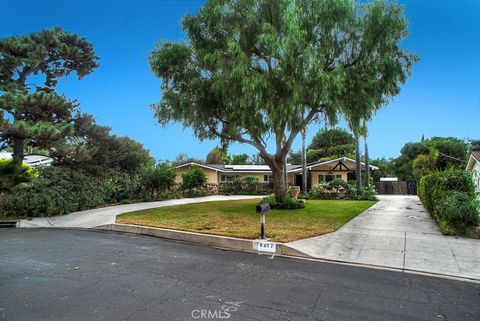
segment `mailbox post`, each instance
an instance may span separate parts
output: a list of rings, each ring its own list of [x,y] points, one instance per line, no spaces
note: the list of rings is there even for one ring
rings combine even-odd
[[[266,239],[265,219],[265,215],[270,209],[270,207],[268,203],[263,203],[256,206],[256,213],[260,214],[260,225],[261,223],[260,231],[261,239]]]

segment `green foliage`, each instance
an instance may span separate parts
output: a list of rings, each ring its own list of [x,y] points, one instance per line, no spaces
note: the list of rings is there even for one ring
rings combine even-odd
[[[417,156],[414,160],[412,164],[413,170],[413,174],[414,176],[417,180],[424,176],[431,174],[435,169],[435,165],[438,153],[430,153],[433,155],[425,155],[421,154]]]
[[[204,163],[203,160],[198,159],[192,156],[190,156],[184,153],[181,153],[176,156],[175,163],[176,165],[180,165],[192,162],[195,163],[199,164],[203,164]]]
[[[158,164],[144,175],[142,182],[145,189],[151,193],[160,192],[164,192],[168,190],[175,185],[175,179],[177,174],[175,168],[171,163],[167,162],[159,162]]]
[[[466,228],[470,226],[475,226],[479,224],[480,219],[479,204],[478,200],[472,198],[470,194],[465,192],[452,191],[443,198],[437,201],[433,214],[437,221],[447,222],[446,223],[455,229],[456,234],[461,235],[465,234]]]
[[[240,154],[235,154],[230,156],[231,160],[230,164],[241,165],[247,165],[251,164],[251,162],[248,155],[244,153]]]
[[[109,169],[99,177],[100,180],[104,180],[108,191],[109,198],[109,202],[115,203],[116,202],[125,202],[143,198],[144,196],[142,192],[143,191],[142,180],[140,175],[133,175],[126,172],[115,169]]]
[[[278,202],[277,198],[273,195],[263,198],[260,202],[260,204],[264,203],[268,203],[271,209],[276,209],[289,210],[300,209],[305,208],[305,203],[303,200],[299,200],[294,198],[290,196],[285,197],[284,202]]]
[[[435,162],[437,170],[444,170],[451,167],[459,168],[463,168],[467,159],[468,155],[468,145],[466,141],[453,137],[432,137],[432,138],[423,142],[432,150],[436,151],[438,155]]]
[[[351,133],[341,128],[333,128],[331,129],[322,129],[316,133],[307,149],[307,163],[315,162],[321,159],[344,157],[353,157],[355,150],[354,139]]]
[[[401,154],[397,159],[393,160],[393,166],[397,177],[401,180],[417,180],[433,171],[438,170],[442,171],[450,167],[459,168],[464,168],[468,153],[468,146],[466,142],[460,139],[452,137],[434,137],[415,143],[407,143],[401,150]],[[416,160],[416,166],[413,165]]]
[[[182,183],[181,185],[182,189],[191,191],[191,190],[202,187],[207,181],[207,177],[203,170],[199,167],[197,166],[193,166],[191,170],[182,174]]]
[[[462,234],[468,225],[478,224],[478,216],[475,220],[472,208],[479,205],[476,201],[475,188],[470,174],[461,169],[451,168],[445,171],[432,173],[421,178],[417,189],[418,195],[422,202],[439,224],[443,226],[441,231],[446,231],[445,224],[457,230],[459,234]],[[454,209],[459,213],[453,213]]]
[[[378,200],[377,196],[377,192],[374,186],[372,185],[368,185],[370,186],[364,187],[363,186],[362,191],[360,195],[357,194],[355,198],[355,199],[360,200],[367,200],[376,201]]]
[[[66,214],[72,212],[92,208],[105,203],[110,199],[109,191],[104,180],[81,171],[77,171],[67,168],[51,166],[51,167],[41,168],[39,177],[28,184],[19,185],[13,189],[12,193],[5,195],[1,205],[1,212],[7,216],[22,216],[27,217],[50,216]]]
[[[22,159],[25,144],[35,147],[53,149],[67,137],[72,131],[71,119],[78,105],[75,101],[69,100],[63,95],[59,95],[55,91],[59,78],[75,73],[81,78],[91,73],[98,65],[96,56],[92,46],[86,39],[58,28],[53,28],[23,36],[14,36],[0,39],[0,93],[0,140],[8,146],[13,147],[14,158]]]
[[[396,177],[396,169],[393,162],[393,159],[377,158],[379,159],[370,159],[370,165],[372,165],[378,167],[379,169],[374,171],[370,171],[371,176],[373,181],[375,182],[380,180],[380,177]]]
[[[207,164],[228,164],[230,163],[230,159],[227,155],[227,151],[224,149],[220,147],[215,147],[208,153],[205,162]]]
[[[252,1],[248,0],[230,1],[216,1],[210,0],[194,15],[187,15],[182,22],[187,40],[183,42],[161,42],[150,55],[149,62],[154,74],[162,80],[162,101],[153,106],[155,116],[162,125],[177,121],[192,130],[198,139],[220,139],[224,142],[234,141],[248,144],[258,149],[261,156],[273,170],[281,168],[295,138],[308,124],[325,119],[334,124],[340,112],[347,112],[346,105],[360,107],[383,103],[399,92],[399,86],[404,83],[416,58],[401,47],[400,43],[407,36],[407,23],[400,6],[394,2],[375,1],[364,5],[348,0]],[[277,179],[275,191],[278,198],[286,196],[286,184]],[[276,143],[275,153],[269,153],[266,144],[270,136]]]
[[[119,137],[110,133],[111,127],[97,125],[94,118],[88,114],[78,114],[74,121],[74,132],[69,138],[68,142],[61,145],[54,153],[59,163],[74,168],[79,168],[96,175],[101,174],[109,170],[114,170],[123,172],[133,175],[139,175],[152,168],[154,162],[148,150],[141,144],[128,137]]]
[[[32,168],[23,162],[21,166],[10,160],[6,159],[0,159],[0,193],[10,191],[14,187],[22,183],[27,183],[38,176],[38,171]]]
[[[312,186],[310,192],[310,198],[315,199],[338,199],[353,198],[355,195],[355,188],[350,184],[341,179],[335,179],[327,183],[323,183],[317,184]]]
[[[272,191],[272,187],[270,183],[259,183],[259,179],[258,176],[245,176],[231,182],[225,182],[220,184],[219,189],[219,193],[229,195],[261,195],[270,194]]]
[[[323,183],[317,184],[312,186],[309,194],[309,198],[314,199],[340,199],[363,200],[377,200],[377,193],[375,189],[372,185],[363,188],[361,194],[357,193],[357,190],[354,183],[348,183],[341,179],[336,179],[327,183]]]
[[[428,147],[421,143],[406,143],[401,150],[401,154],[398,158],[394,160],[394,167],[396,172],[396,176],[401,180],[415,180],[415,177],[413,173],[413,162],[418,155],[428,155],[429,151]]]

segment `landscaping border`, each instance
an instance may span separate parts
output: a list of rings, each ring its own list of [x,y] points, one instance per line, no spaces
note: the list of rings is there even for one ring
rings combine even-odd
[[[274,254],[276,255],[293,256],[307,258],[312,258],[311,256],[295,249],[283,243],[273,242],[276,246],[276,252],[274,253],[258,251],[258,243],[265,240],[253,240],[231,237],[222,236],[183,231],[161,228],[150,227],[127,224],[119,224],[115,223],[94,227],[98,230],[121,232],[150,236],[174,240],[192,243],[212,246],[217,248],[247,252],[270,255]]]

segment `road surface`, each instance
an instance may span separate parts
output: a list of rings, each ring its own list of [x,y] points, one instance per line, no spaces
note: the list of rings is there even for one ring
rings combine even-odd
[[[397,320],[480,320],[480,284],[437,278],[405,273],[294,259],[226,251],[143,236],[84,230],[39,229],[5,229],[0,231],[0,320],[143,320]]]

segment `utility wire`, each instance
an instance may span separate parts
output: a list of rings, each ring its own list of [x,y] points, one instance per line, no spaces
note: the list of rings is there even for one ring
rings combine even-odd
[[[463,159],[461,159],[448,155],[447,155],[443,153],[438,150],[436,150],[439,154],[445,157],[456,160],[462,162],[467,163],[469,162]],[[431,149],[432,147],[426,145],[421,142],[420,143],[421,145],[427,148],[431,151]]]

